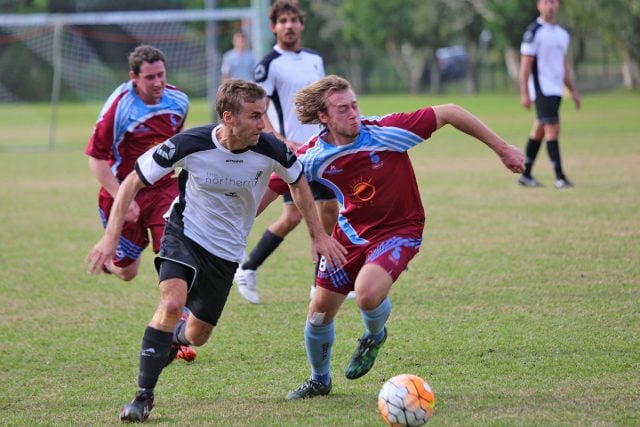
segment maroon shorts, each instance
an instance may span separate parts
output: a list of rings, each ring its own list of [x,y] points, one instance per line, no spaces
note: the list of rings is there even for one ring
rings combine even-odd
[[[140,208],[139,220],[134,223],[128,222],[124,224],[122,232],[113,262],[115,266],[122,268],[132,264],[149,244],[151,236],[153,250],[156,254],[160,248],[160,241],[164,230],[165,222],[163,215],[167,212],[178,193],[177,179],[165,180],[140,190],[135,198]],[[106,226],[114,199],[102,190],[99,197],[99,211],[104,227]]]
[[[346,262],[339,270],[329,271],[323,256],[321,259],[316,280],[316,285],[345,295],[354,289],[355,280],[363,265],[371,263],[381,266],[392,278],[394,283],[401,273],[406,269],[409,262],[418,252],[423,238],[398,235],[385,236],[378,240],[374,240],[363,244],[352,244],[341,231],[333,235],[347,250]]]

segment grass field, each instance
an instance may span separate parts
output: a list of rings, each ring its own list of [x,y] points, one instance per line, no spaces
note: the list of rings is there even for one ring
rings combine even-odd
[[[568,100],[563,104],[561,146],[567,173],[577,186],[560,192],[552,187],[552,172],[546,153],[542,151],[534,173],[547,187],[533,190],[520,188],[494,155],[480,143],[446,128],[411,152],[428,217],[424,247],[392,290],[393,311],[388,324],[389,338],[371,374],[353,382],[344,379],[341,372],[363,328],[353,302],[346,302],[337,320],[337,338],[333,355],[334,390],[329,397],[287,403],[282,397],[308,376],[303,340],[303,327],[312,272],[305,229],[297,228],[259,272],[263,304],[251,307],[233,290],[213,339],[199,350],[198,360],[189,366],[179,361],[166,369],[159,381],[150,425],[317,426],[382,426],[374,407],[378,390],[386,379],[400,373],[414,373],[428,380],[437,395],[437,411],[430,426],[485,425],[514,426],[640,425],[640,95],[624,93],[585,94],[583,111],[575,112]],[[117,410],[135,392],[140,338],[158,300],[151,252],[145,252],[141,274],[127,284],[106,276],[87,276],[83,258],[102,233],[96,209],[97,186],[87,167],[83,150],[100,105],[62,106],[56,150],[47,151],[46,107],[0,106],[0,271],[0,425],[118,425]],[[453,101],[471,110],[512,143],[522,147],[533,116],[519,107],[516,96],[490,95],[477,97],[361,97],[363,113],[378,114]],[[279,214],[278,202],[258,219],[249,243],[253,247],[265,226]],[[208,121],[204,102],[193,102],[189,127]]]

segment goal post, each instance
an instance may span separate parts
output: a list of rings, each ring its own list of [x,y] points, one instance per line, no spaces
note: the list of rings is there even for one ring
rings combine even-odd
[[[162,50],[167,57],[169,82],[181,88],[192,98],[207,98],[211,117],[215,117],[215,94],[220,78],[220,65],[221,51],[231,48],[219,46],[220,34],[237,22],[256,48],[253,53],[258,57],[264,44],[261,17],[256,7],[238,8],[183,10],[163,10],[50,14],[0,14],[0,103],[19,102],[50,102],[48,147],[55,148],[58,104],[62,101],[104,101],[117,85],[128,78],[127,54],[138,44],[151,44]]]

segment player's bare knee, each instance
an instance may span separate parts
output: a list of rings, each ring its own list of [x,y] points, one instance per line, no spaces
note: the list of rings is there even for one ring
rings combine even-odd
[[[160,304],[160,308],[164,313],[167,317],[172,318],[179,319],[182,314],[183,305],[175,298],[162,298]]]
[[[382,301],[379,296],[372,293],[362,292],[357,292],[356,295],[356,305],[362,310],[372,310],[378,307]]]
[[[287,215],[283,217],[283,222],[285,227],[289,229],[292,229],[299,225],[302,219],[302,218],[301,214],[297,211],[289,213]]]
[[[324,323],[325,318],[327,313],[323,312],[312,312],[308,319],[310,325],[315,326],[322,326]]]

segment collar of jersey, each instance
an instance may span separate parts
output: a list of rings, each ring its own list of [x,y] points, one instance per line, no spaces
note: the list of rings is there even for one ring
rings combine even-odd
[[[276,44],[273,49],[277,52],[281,54],[287,54],[296,55],[301,53],[303,49],[296,51],[285,50],[280,47]]]

